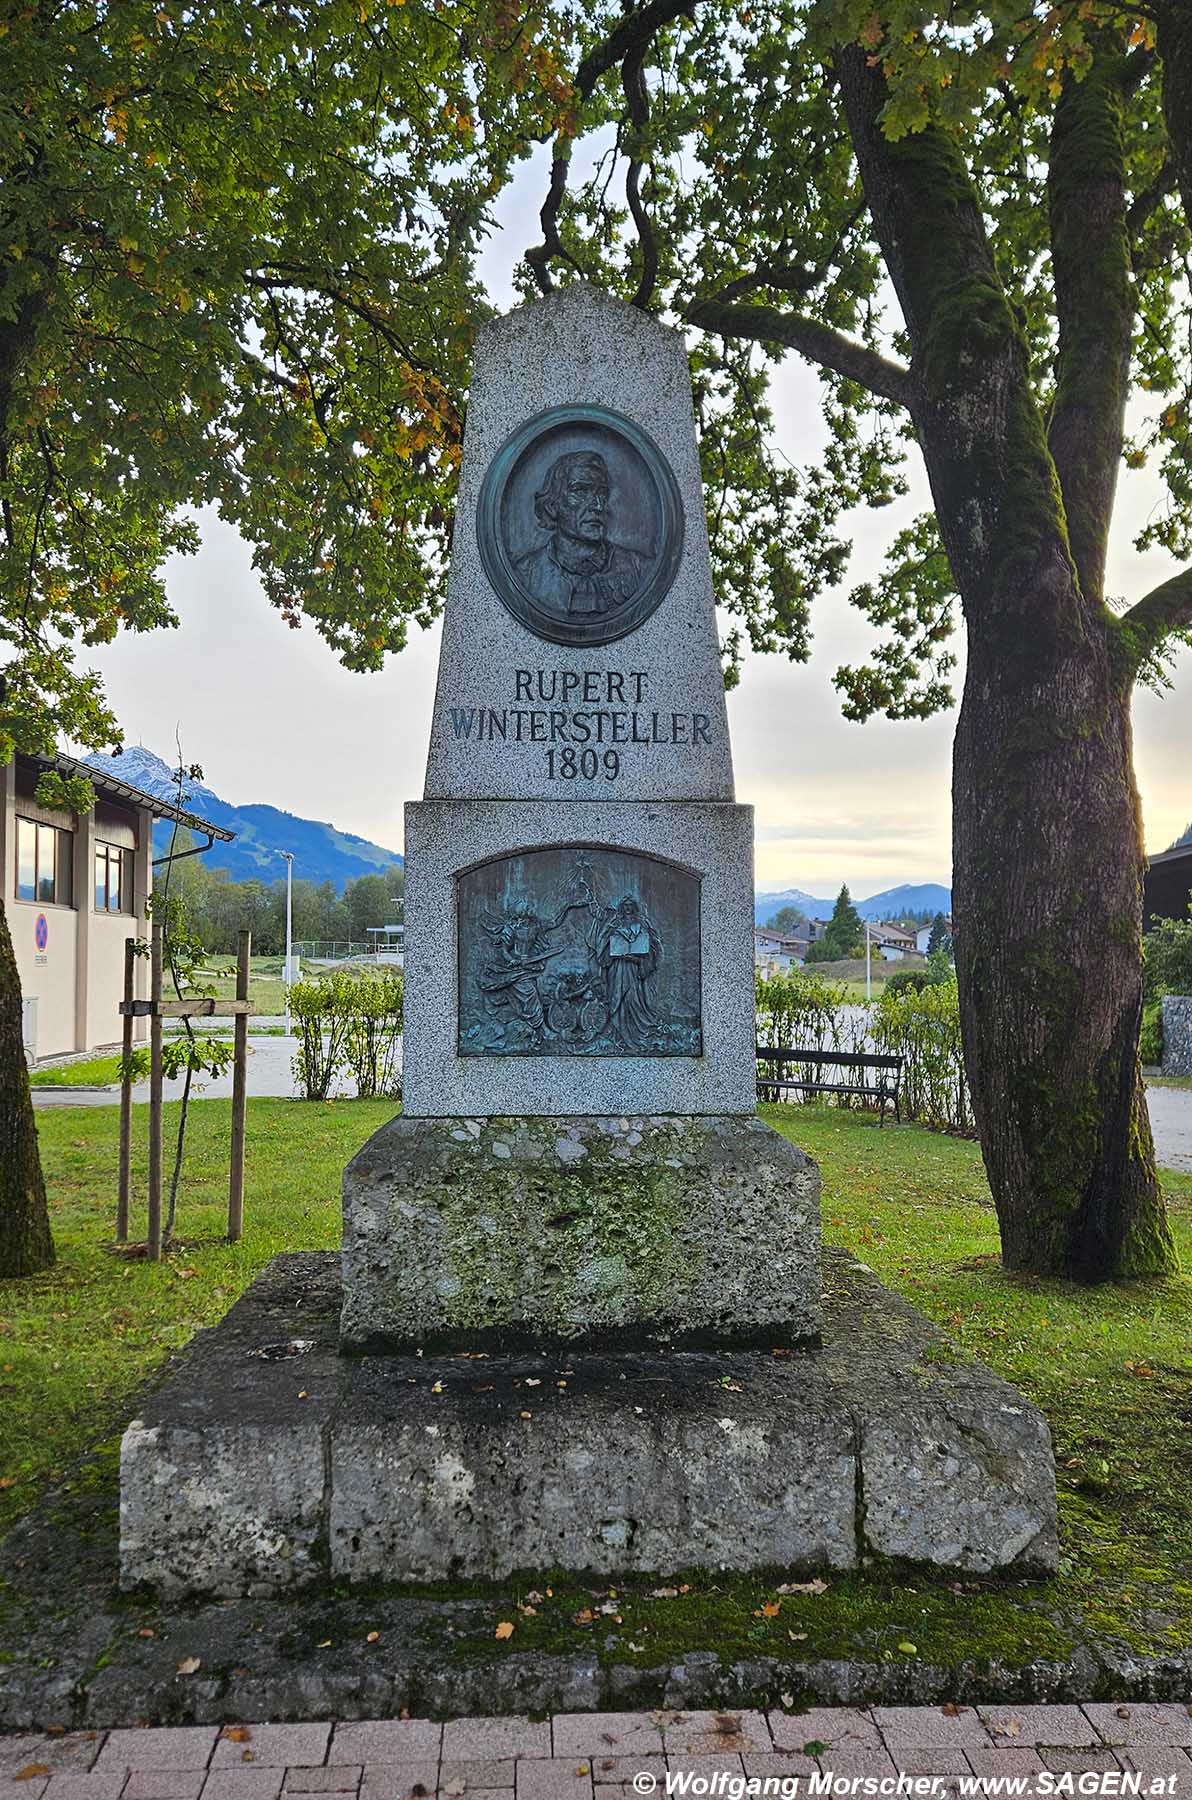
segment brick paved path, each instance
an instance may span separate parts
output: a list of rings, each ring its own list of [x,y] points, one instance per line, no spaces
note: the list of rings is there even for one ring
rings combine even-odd
[[[973,1778],[1019,1777],[1018,1793],[1148,1793],[1192,1800],[1192,1704],[1129,1704],[813,1710],[802,1714],[746,1712],[563,1714],[541,1723],[522,1718],[458,1719],[442,1725],[422,1720],[165,1728],[0,1737],[0,1800],[247,1800],[283,1800],[286,1795],[337,1794],[379,1800],[622,1800],[657,1789],[662,1800],[668,1773],[701,1777],[688,1793],[729,1800],[750,1777],[799,1777],[796,1796],[829,1790],[809,1787],[809,1777],[831,1771],[837,1795],[896,1791],[851,1786],[855,1777],[909,1777],[913,1796],[979,1794]],[[1078,1785],[1059,1783],[1068,1772]]]

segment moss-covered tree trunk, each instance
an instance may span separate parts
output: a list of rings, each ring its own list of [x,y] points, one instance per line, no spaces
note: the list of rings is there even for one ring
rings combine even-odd
[[[967,1069],[1007,1267],[1090,1280],[1162,1272],[1175,1261],[1158,1183],[1137,1051],[1142,1001],[1141,914],[1144,861],[1137,794],[1132,774],[1128,687],[1116,669],[1113,642],[1094,627],[1051,655],[1009,656],[1004,645],[970,636],[970,659],[954,754],[955,940]]]
[[[1128,713],[1141,642],[1104,604],[1105,554],[1122,438],[1133,307],[1121,133],[1122,58],[1107,52],[1080,83],[1071,81],[1056,111],[1049,167],[1052,259],[1059,325],[1054,402],[1045,421],[1033,396],[1028,347],[995,266],[977,196],[958,144],[938,126],[893,143],[882,133],[883,77],[874,60],[853,47],[838,58],[838,72],[865,193],[912,344],[909,405],[968,632],[968,671],[954,754],[955,941],[967,1069],[1007,1267],[1089,1280],[1163,1272],[1174,1266],[1140,1078],[1142,844]]]
[[[26,1276],[51,1266],[54,1254],[33,1109],[23,1048],[20,982],[3,902],[0,898],[0,1279]]]

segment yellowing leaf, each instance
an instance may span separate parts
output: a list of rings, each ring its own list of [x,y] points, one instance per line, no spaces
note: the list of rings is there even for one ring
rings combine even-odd
[[[177,1672],[182,1675],[191,1675],[197,1672],[201,1665],[201,1659],[193,1656],[182,1659],[177,1666]]]
[[[494,1635],[497,1640],[506,1640],[513,1636],[515,1628],[514,1623],[509,1621],[502,1621],[497,1624]]]

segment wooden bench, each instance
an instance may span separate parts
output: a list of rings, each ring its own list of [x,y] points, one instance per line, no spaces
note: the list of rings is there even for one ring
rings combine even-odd
[[[879,1125],[884,1125],[886,1105],[892,1103],[896,1122],[900,1122],[900,1087],[904,1058],[899,1055],[834,1051],[818,1051],[787,1046],[771,1047],[758,1044],[756,1048],[757,1063],[771,1067],[758,1069],[758,1099],[765,1101],[778,1101],[789,1091],[859,1095],[878,1100],[880,1109]],[[832,1081],[822,1079],[826,1071],[855,1072],[856,1080]],[[873,1080],[864,1079],[872,1070]]]

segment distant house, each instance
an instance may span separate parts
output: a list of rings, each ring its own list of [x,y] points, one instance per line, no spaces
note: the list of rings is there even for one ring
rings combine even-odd
[[[1144,929],[1149,929],[1154,918],[1169,919],[1185,922],[1189,919],[1189,902],[1192,895],[1192,842],[1183,842],[1149,859],[1144,891]]]
[[[878,949],[883,959],[889,961],[899,960],[917,949],[917,935],[897,925],[874,921],[869,928],[869,943]]]
[[[788,971],[793,966],[801,966],[810,945],[807,937],[785,934],[768,927],[754,927],[754,952],[755,968],[767,975]]]
[[[0,877],[21,987],[25,1050],[30,1061],[117,1044],[120,1038],[125,939],[147,936],[146,905],[152,885],[152,827],[155,819],[172,820],[208,837],[230,842],[233,833],[64,755],[18,756],[0,768]],[[80,815],[46,807],[35,799],[39,776],[50,771],[89,778],[97,796],[92,812]],[[149,962],[137,959],[136,997],[148,997]],[[148,1021],[136,1019],[134,1035],[143,1036]]]

